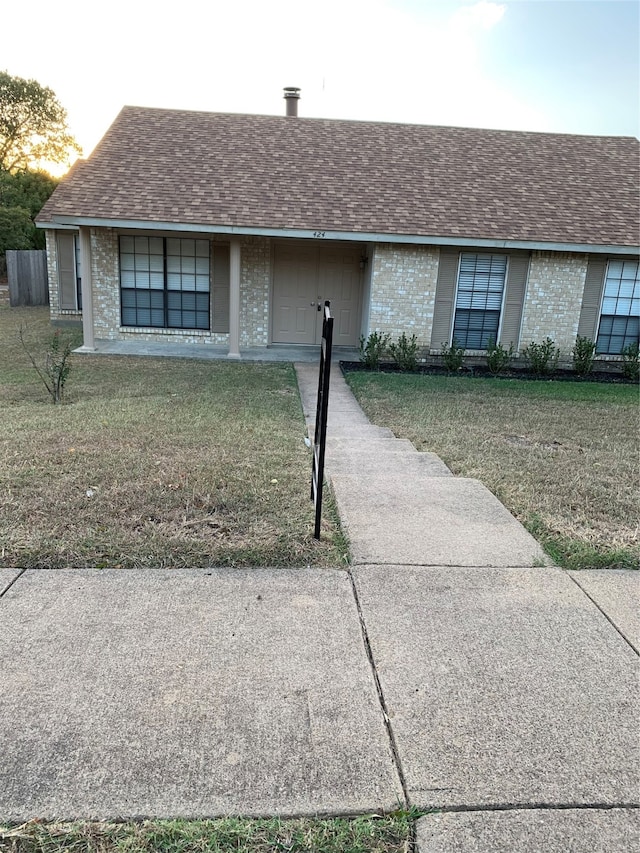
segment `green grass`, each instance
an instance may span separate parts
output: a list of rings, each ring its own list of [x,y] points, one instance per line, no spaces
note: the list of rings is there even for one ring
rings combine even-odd
[[[19,827],[0,826],[0,850],[9,853],[148,853],[159,851],[166,853],[195,853],[200,850],[209,853],[323,853],[409,853],[412,849],[413,813],[399,812],[388,816],[377,815],[352,818],[282,820],[278,819],[248,819],[230,818],[192,821],[174,820],[113,823],[66,823],[48,824],[34,821]]]
[[[557,563],[568,568],[637,568],[640,558],[638,535],[639,440],[638,435],[638,390],[637,386],[588,382],[535,381],[355,372],[348,375],[348,381],[368,416],[376,423],[391,428],[397,436],[410,439],[419,450],[437,452],[456,475],[478,478],[523,522]]]
[[[54,406],[19,344],[17,331],[21,323],[28,326],[25,337],[35,357],[42,358],[52,333],[46,309],[0,309],[0,405],[3,413],[0,440],[0,566],[33,567],[156,567],[341,565],[347,554],[329,497],[321,541],[313,540],[313,507],[309,499],[311,457],[303,442],[305,427],[293,367],[289,364],[244,364],[199,360],[73,355],[64,404]]]

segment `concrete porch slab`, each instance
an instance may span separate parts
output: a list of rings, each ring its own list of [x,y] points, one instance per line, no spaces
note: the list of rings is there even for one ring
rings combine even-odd
[[[0,568],[0,597],[6,591],[20,574],[22,570],[20,569],[16,569]]]
[[[345,475],[339,471],[331,473],[331,481],[341,520],[350,542],[353,562],[357,564],[375,563],[470,566],[530,566],[549,561],[536,541],[485,486],[473,479],[449,477],[417,478],[400,489],[388,490],[384,475],[379,479]]]
[[[585,570],[568,572],[581,588],[585,591],[633,646],[640,653],[640,572],[632,570]]]
[[[520,569],[422,568],[402,566],[372,566],[353,569],[360,603],[406,782],[410,803],[421,808],[466,808],[537,805],[631,805],[639,800],[639,744],[637,734],[638,656],[566,574],[558,568]]]
[[[546,809],[464,812],[426,815],[417,822],[417,843],[419,853],[513,853],[517,851],[543,851],[547,853],[610,853],[637,850],[640,845],[640,813],[637,809]]]
[[[167,816],[319,814],[396,808],[402,796],[347,574],[338,570],[209,570],[194,571],[31,571],[3,597],[0,639],[0,815],[7,820]]]
[[[165,342],[152,342],[137,340],[116,341],[101,339],[95,341],[95,348],[93,354],[102,355],[154,356],[176,358],[191,358],[207,360],[228,360],[228,347],[204,343],[200,344]],[[319,369],[320,353],[320,346],[272,345],[265,347],[243,347],[240,351],[241,361],[275,362],[295,362],[307,364],[311,370],[315,369],[316,383]],[[348,348],[334,348],[332,362],[336,362],[331,369],[339,372],[338,360],[359,361],[359,354],[357,350]],[[88,352],[81,346],[76,352],[81,353]]]

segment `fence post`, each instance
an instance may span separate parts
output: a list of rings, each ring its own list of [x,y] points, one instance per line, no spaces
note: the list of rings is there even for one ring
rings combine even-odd
[[[333,327],[333,319],[330,313],[330,301],[325,301],[324,310],[317,400],[313,452],[313,457],[311,487],[311,498],[314,502],[315,508],[315,519],[314,538],[319,539],[320,535],[324,470],[329,393]]]

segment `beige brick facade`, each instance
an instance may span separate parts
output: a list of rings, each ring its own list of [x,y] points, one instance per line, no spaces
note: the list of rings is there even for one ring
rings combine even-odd
[[[148,328],[127,328],[120,325],[120,291],[118,249],[118,232],[108,228],[91,228],[91,241],[92,293],[94,308],[94,335],[97,340],[133,340],[161,342],[170,338],[177,343],[228,345],[228,335],[201,331]],[[266,238],[248,237],[242,239],[241,254],[241,346],[266,346],[268,342],[271,253],[270,240]],[[47,231],[47,258],[50,287],[50,313],[53,321],[82,316],[80,312],[59,310],[59,301],[57,245],[54,231]]]
[[[119,268],[118,259],[118,235],[113,229],[103,228],[91,228],[91,253],[92,295],[94,310],[94,335],[96,339],[114,340],[121,337],[118,333],[120,322]]]
[[[588,256],[557,252],[534,251],[531,256],[529,272],[524,304],[520,340],[520,350],[532,342],[541,343],[548,335],[560,349],[562,361],[568,360],[576,338],[586,275]]]
[[[395,339],[404,332],[409,336],[415,334],[420,345],[427,346],[431,337],[439,257],[438,247],[391,244],[376,244],[373,255],[368,330],[389,333]]]
[[[439,247],[378,243],[371,254],[369,313],[362,318],[362,329],[389,333],[395,340],[402,333],[415,334],[421,347],[429,347],[433,321],[440,252]],[[531,258],[521,324],[520,347],[551,337],[568,360],[577,332],[587,267],[587,256],[560,252],[534,251]],[[131,329],[120,326],[120,291],[117,231],[107,228],[91,228],[92,293],[94,308],[94,333],[96,340],[178,341],[194,344],[228,345],[229,335],[202,331],[162,329]],[[269,237],[241,237],[240,320],[240,346],[268,346],[270,336],[270,315],[272,272],[272,242]],[[50,308],[52,320],[79,318],[81,313],[59,310],[56,231],[46,232],[48,269],[50,285]]]
[[[241,347],[254,346],[266,346],[269,341],[269,318],[271,267],[271,242],[270,238],[254,237],[244,237],[241,243],[240,319],[240,343]]]

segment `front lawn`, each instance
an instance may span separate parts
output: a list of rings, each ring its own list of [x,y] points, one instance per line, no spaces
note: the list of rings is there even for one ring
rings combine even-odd
[[[199,567],[212,565],[273,566],[340,565],[346,554],[331,501],[327,500],[322,541],[313,540],[313,509],[309,495],[311,457],[303,442],[305,429],[293,367],[288,364],[244,364],[188,359],[140,358],[74,355],[63,406],[51,404],[16,336],[21,323],[28,326],[24,339],[40,358],[51,336],[47,309],[0,308],[0,567]]]
[[[478,478],[521,520],[559,564],[571,568],[610,567],[637,568],[640,558],[638,531],[639,442],[638,425],[638,387],[588,382],[535,381],[356,372],[347,375],[348,382],[371,421],[391,428],[398,437],[410,439],[419,450],[437,452],[456,475]]]

